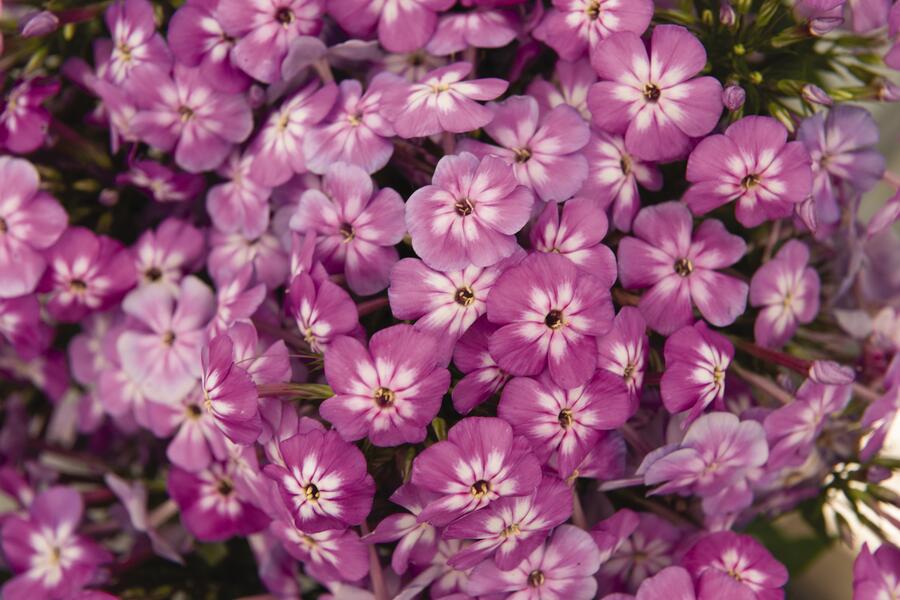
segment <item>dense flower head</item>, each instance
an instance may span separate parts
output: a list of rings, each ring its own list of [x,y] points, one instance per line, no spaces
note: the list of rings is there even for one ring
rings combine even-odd
[[[0,596],[14,600],[170,597],[499,600],[773,600],[814,595],[795,574],[841,544],[855,551],[854,598],[873,600],[900,595],[896,422],[900,409],[900,176],[893,172],[892,103],[900,98],[891,70],[900,68],[900,2],[892,0],[550,0],[112,0],[94,3],[61,0],[4,5],[0,60],[0,218]]]

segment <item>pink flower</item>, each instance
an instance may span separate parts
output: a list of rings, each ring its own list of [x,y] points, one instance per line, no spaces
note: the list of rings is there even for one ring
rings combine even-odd
[[[39,191],[39,176],[37,170],[26,160],[5,156],[0,158],[0,298],[12,298],[29,294],[34,291],[46,267],[46,261],[41,252],[54,244],[67,227],[68,215],[59,203],[46,192]]]
[[[485,507],[503,498],[530,495],[541,481],[540,464],[531,452],[525,439],[513,436],[512,427],[502,419],[485,417],[467,417],[451,427],[447,439],[430,446],[418,454],[413,462],[412,483],[421,488],[436,493],[439,497],[428,505],[418,516],[419,522],[429,522],[437,526],[447,525],[459,517]]]
[[[473,265],[477,267],[488,267],[513,254],[518,246],[514,235],[528,222],[534,199],[530,191],[518,183],[511,166],[501,159],[489,155],[481,160],[466,152],[459,155],[445,156],[439,161],[433,179],[433,184],[418,189],[409,199],[406,206],[406,220],[415,252],[429,267],[440,270],[457,270]]]
[[[699,228],[692,233],[692,219],[689,209],[676,201],[642,208],[633,224],[634,237],[622,238],[618,250],[619,276],[622,286],[627,289],[651,288],[641,296],[639,307],[649,327],[665,335],[693,322],[691,306],[696,305],[703,317],[712,324],[720,327],[729,325],[744,312],[749,286],[744,282],[716,271],[736,263],[746,253],[746,242],[740,237],[729,233],[720,221],[710,219],[702,222]]]
[[[637,308],[625,306],[621,309],[615,318],[611,329],[606,335],[597,338],[598,358],[597,367],[621,377],[625,384],[633,404],[637,406],[641,394],[649,349],[649,341],[646,332],[646,323]]]
[[[232,442],[244,445],[252,444],[258,438],[261,431],[261,421],[259,413],[259,399],[256,387],[248,372],[235,362],[234,345],[229,336],[224,333],[213,338],[208,345],[204,346],[201,357],[203,371],[202,384],[204,407],[213,417],[215,423]]]
[[[498,415],[512,425],[514,432],[528,439],[537,457],[546,462],[552,454],[557,454],[557,472],[561,478],[568,478],[600,440],[602,431],[616,429],[626,422],[633,412],[632,404],[623,381],[604,370],[598,370],[594,378],[583,386],[567,390],[559,388],[547,380],[518,377],[511,380],[504,388],[497,411]]]
[[[401,241],[405,233],[403,219],[404,206],[401,197],[391,188],[376,190],[369,175],[360,167],[339,163],[328,168],[322,181],[322,190],[310,189],[304,192],[290,221],[292,230],[302,233],[313,233],[317,235],[316,255],[331,272],[343,271],[352,290],[361,295],[375,294],[387,287],[391,269],[398,259],[398,253],[393,246]]]
[[[499,327],[489,322],[486,317],[480,317],[460,338],[454,347],[453,362],[464,375],[453,388],[451,393],[454,410],[464,415],[485,401],[502,388],[510,376],[499,368],[489,351],[489,338]]]
[[[537,78],[528,86],[528,95],[538,100],[542,113],[548,112],[557,106],[565,104],[575,108],[585,120],[590,121],[591,115],[587,105],[587,99],[590,88],[597,80],[597,76],[587,58],[572,62],[558,59],[554,71],[554,78],[552,82]]]
[[[661,600],[665,599],[692,600],[701,600],[701,597],[696,594],[693,581],[689,573],[683,568],[679,566],[671,566],[661,570],[655,575],[644,580],[641,584],[635,597],[623,595],[610,595],[605,598],[610,600],[614,597],[618,600]],[[753,600],[740,595],[730,597],[730,600]],[[713,600],[713,595],[702,596],[702,600]]]
[[[314,126],[323,120],[332,108],[338,95],[338,87],[332,83],[319,87],[318,82],[314,80],[287,99],[272,111],[252,141],[247,153],[253,160],[250,172],[252,179],[262,185],[273,187],[284,184],[295,174],[305,173],[307,169],[304,151],[304,139],[314,130]]]
[[[248,238],[255,238],[265,232],[269,225],[270,211],[268,201],[272,190],[255,182],[250,175],[254,157],[248,154],[242,155],[235,151],[225,162],[219,172],[227,181],[214,186],[207,192],[206,205],[207,211],[215,227],[222,232],[229,233],[239,231]]]
[[[578,197],[565,202],[561,208],[549,202],[531,227],[530,240],[534,250],[545,253],[559,254],[569,259],[585,272],[594,276],[607,288],[612,287],[618,277],[614,253],[609,248],[601,243],[608,230],[608,223],[605,213],[593,198]]]
[[[437,340],[427,334],[416,331],[412,326],[401,324],[380,330],[371,337],[368,350],[356,339],[344,336],[333,340],[325,355],[325,375],[336,395],[322,402],[320,415],[332,423],[345,439],[353,441],[366,437],[376,446],[395,446],[404,443],[420,443],[426,437],[426,428],[438,412],[442,398],[450,383],[450,372],[439,364]]]
[[[420,82],[407,84],[399,83],[386,92],[384,97],[383,114],[392,121],[396,133],[403,138],[425,137],[443,132],[462,133],[483,127],[493,119],[493,112],[475,102],[492,100],[505,93],[509,82],[495,78],[467,80],[473,66],[463,61],[430,71]]]
[[[438,56],[445,56],[460,52],[470,47],[479,48],[500,48],[510,43],[518,33],[517,23],[513,13],[500,10],[474,10],[469,12],[449,13],[441,16],[435,31],[425,48],[429,53]]]
[[[400,575],[406,572],[410,563],[417,565],[429,565],[436,555],[439,533],[430,523],[418,521],[418,516],[427,504],[435,498],[435,494],[421,490],[411,483],[404,483],[390,497],[390,501],[406,508],[409,512],[390,515],[382,520],[373,532],[363,539],[369,543],[382,543],[399,541],[391,556],[391,564],[394,572]]]
[[[201,541],[211,542],[225,540],[234,536],[246,536],[264,529],[269,524],[269,517],[246,500],[236,485],[235,466],[230,462],[216,463],[203,470],[193,473],[174,467],[169,472],[167,483],[167,491],[178,506],[182,523],[194,537]]]
[[[132,257],[118,241],[108,237],[95,235],[91,230],[81,227],[71,227],[64,232],[53,246],[44,253],[49,266],[39,287],[40,291],[49,292],[48,310],[53,317],[61,321],[76,322],[91,312],[104,309],[117,302],[135,284],[135,273]]]
[[[444,531],[443,538],[448,539],[471,539],[476,541],[450,558],[449,564],[458,569],[469,569],[493,556],[495,565],[502,570],[514,569],[548,538],[552,529],[566,521],[572,513],[572,491],[566,483],[552,476],[545,476],[534,492],[527,496],[502,498],[485,509],[464,516],[450,524]]]
[[[250,78],[242,72],[232,59],[232,51],[236,43],[235,39],[227,34],[224,27],[218,0],[188,0],[172,17],[169,22],[167,36],[176,61],[190,67],[199,67],[207,80],[218,89],[227,92],[237,92],[246,89],[250,82]]]
[[[535,38],[548,44],[565,60],[574,61],[583,56],[588,49],[594,55],[599,41],[617,32],[627,31],[640,36],[647,29],[653,14],[653,0],[553,0],[553,7],[533,33]]]
[[[600,570],[601,582],[616,587],[622,586],[630,590],[637,589],[644,580],[674,563],[679,546],[684,538],[684,531],[662,518],[650,513],[635,513],[627,509],[622,509],[609,518],[600,522],[591,532],[604,557],[608,555]]]
[[[625,141],[621,136],[598,131],[594,131],[590,141],[585,147],[583,153],[588,162],[589,168],[588,176],[577,195],[597,198],[604,208],[611,207],[612,221],[616,229],[627,232],[631,230],[633,220],[640,207],[640,199],[638,184],[651,191],[659,191],[663,184],[662,175],[655,165],[641,160],[629,154],[625,147]]]
[[[700,417],[691,425],[682,441],[674,447],[665,446],[647,455],[637,472],[644,475],[644,484],[650,486],[660,484],[651,495],[678,493],[702,498],[704,512],[709,515],[737,512],[749,506],[754,498],[748,481],[754,478],[757,470],[765,464],[769,455],[765,432],[758,422],[750,420],[742,422],[732,413],[715,412]]]
[[[305,433],[300,433],[278,444],[281,455],[285,462],[284,466],[273,464],[266,465],[263,470],[266,475],[278,484],[278,490],[284,503],[289,508],[297,527],[303,531],[315,533],[330,529],[338,529],[362,523],[371,509],[375,486],[373,479],[366,471],[366,462],[362,453],[354,446],[342,440],[336,431],[326,431],[313,430]]]
[[[424,46],[432,36],[437,22],[437,13],[449,9],[456,0],[330,0],[328,10],[341,27],[354,36],[367,37],[377,30],[378,40],[384,48],[391,52],[409,52]]]
[[[701,321],[692,326],[686,326],[678,330],[667,339],[664,350],[666,369],[662,376],[660,393],[664,404],[672,414],[691,409],[687,420],[692,421],[710,404],[715,400],[721,401],[724,395],[726,371],[734,356],[733,346],[725,337],[711,330]]]
[[[176,64],[172,77],[165,71],[152,67],[143,68],[140,75],[128,79],[127,90],[139,109],[131,124],[132,130],[136,136],[155,148],[165,152],[174,151],[175,162],[188,172],[201,172],[219,167],[231,151],[234,145],[245,141],[251,132],[253,123],[250,108],[243,94],[229,94],[213,89],[198,68],[191,68]]]
[[[122,303],[123,311],[134,319],[135,328],[122,333],[116,345],[124,368],[134,380],[140,382],[146,395],[152,400],[174,404],[183,398],[193,389],[201,375],[199,356],[207,337],[206,329],[215,307],[213,295],[208,286],[192,275],[183,279],[177,296],[173,296],[164,288],[156,286],[144,286],[130,293]]]
[[[390,86],[396,84],[396,78],[386,73],[380,73],[374,77],[364,94],[361,85],[356,79],[345,80],[340,83],[337,101],[328,116],[305,137],[303,145],[307,167],[310,171],[321,174],[326,172],[331,165],[340,162],[359,166],[368,173],[374,173],[385,166],[393,153],[393,144],[391,139],[395,134],[392,126],[380,113],[385,93]]]
[[[538,101],[528,96],[514,96],[500,103],[488,105],[495,116],[485,127],[485,131],[499,146],[463,139],[459,149],[470,151],[480,156],[491,155],[499,156],[511,164],[519,183],[532,189],[541,200],[560,202],[568,199],[580,188],[588,174],[588,163],[580,151],[588,141],[590,136],[589,128],[574,108],[565,105],[557,106],[541,116]]]
[[[569,600],[590,600],[595,598],[598,586],[594,576],[601,564],[599,550],[589,534],[583,530],[571,525],[561,525],[553,534],[549,541],[535,550],[513,570],[503,571],[491,562],[483,562],[475,568],[465,589],[472,595],[496,594],[505,593],[512,597],[533,600],[544,598],[565,598]]]
[[[774,600],[783,598],[782,588],[788,580],[788,571],[783,565],[773,558],[766,548],[752,537],[727,531],[708,534],[695,543],[683,558],[682,564],[691,574],[697,583],[698,598],[746,598],[750,600]],[[747,589],[752,593],[746,596]]]
[[[313,352],[324,352],[333,340],[341,336],[353,334],[359,326],[358,312],[352,298],[343,288],[328,280],[316,281],[304,272],[293,279],[289,288],[287,300],[288,313],[293,316],[301,334]]]
[[[200,174],[186,173],[174,168],[170,168],[152,160],[136,160],[130,163],[128,170],[116,176],[116,182],[121,185],[130,185],[139,189],[156,202],[164,203],[173,202],[184,202],[194,199],[205,189],[204,179]]]
[[[215,314],[209,325],[209,336],[214,336],[224,332],[236,322],[248,322],[263,302],[266,296],[266,287],[263,283],[251,286],[252,265],[244,265],[229,281],[219,281],[216,293],[217,306]]]
[[[131,79],[134,72],[146,66],[152,66],[167,72],[172,63],[172,57],[163,38],[156,30],[155,16],[152,4],[146,0],[118,0],[109,6],[105,14],[105,20],[111,35],[109,60],[105,69],[105,77],[114,84],[121,85],[126,81]]]
[[[207,267],[214,281],[225,281],[234,277],[237,272],[247,264],[253,265],[254,280],[265,284],[267,288],[274,289],[284,284],[289,272],[289,258],[278,239],[269,230],[256,238],[246,238],[239,233],[225,234],[212,229],[209,236],[210,250],[207,262]]]
[[[624,134],[626,147],[629,153],[643,160],[668,161],[684,156],[689,149],[691,138],[703,137],[714,128],[722,111],[722,85],[713,77],[692,78],[704,68],[707,57],[703,45],[685,28],[673,25],[661,25],[654,28],[649,53],[638,35],[634,33],[617,33],[600,42],[590,59],[601,80],[592,86],[588,99],[594,123],[601,130],[614,134]]]
[[[202,232],[185,221],[174,218],[167,218],[154,230],[150,229],[144,232],[131,249],[139,279],[138,284],[157,284],[165,286],[173,292],[177,292],[182,277],[194,270],[202,260],[205,249],[205,236]]]
[[[222,432],[217,426],[211,413],[204,408],[202,395],[197,386],[196,391],[190,393],[179,401],[172,404],[149,402],[148,408],[150,427],[154,434],[161,438],[176,433],[167,446],[166,456],[173,465],[190,472],[198,472],[207,468],[215,461],[224,461],[228,456],[227,440]]]
[[[318,0],[220,0],[217,11],[222,27],[227,34],[239,39],[230,53],[234,63],[250,76],[265,83],[274,83],[281,79],[282,65],[292,42],[302,35],[318,34],[322,24],[323,3]]]
[[[529,256],[521,264],[506,271],[497,282],[488,299],[488,319],[502,327],[490,338],[490,352],[502,370],[515,375],[537,375],[546,368],[555,384],[568,390],[584,384],[591,378],[596,367],[597,348],[595,338],[609,331],[614,316],[609,291],[600,281],[578,269],[571,261],[560,256],[540,253]]]
[[[41,308],[36,295],[27,295],[9,299],[0,298],[0,333],[10,343],[17,353],[24,358],[30,358],[43,351],[45,345],[41,333]]]
[[[764,347],[780,347],[792,337],[799,324],[806,324],[814,320],[819,310],[819,297],[820,281],[817,272],[809,266],[809,248],[799,240],[789,240],[779,251],[774,259],[763,265],[755,272],[750,285],[750,305],[761,309],[755,323],[754,330],[756,342]]]
[[[6,600],[32,600],[38,598],[57,600],[73,597],[95,577],[99,565],[112,561],[109,553],[87,537],[75,533],[82,519],[84,507],[80,494],[71,488],[54,485],[40,494],[31,503],[27,516],[11,515],[4,520],[0,539],[7,564],[14,574],[13,578],[5,582],[0,592]]]
[[[796,204],[806,199],[810,194],[812,181],[809,157],[801,142],[787,142],[788,133],[784,126],[772,117],[744,117],[730,126],[724,134],[711,136],[701,141],[690,155],[686,178],[693,184],[682,198],[694,214],[701,215],[729,202],[736,201],[735,216],[744,227],[755,227],[768,220],[791,216]]]
[[[885,541],[873,555],[865,543],[854,563],[853,570],[853,597],[857,600],[876,600],[880,598],[888,598],[900,594],[900,549]]]
[[[455,343],[486,310],[486,302],[493,285],[504,270],[522,259],[525,251],[521,251],[492,267],[482,268],[471,266],[460,271],[441,272],[429,268],[421,260],[409,258],[401,260],[392,270],[389,297],[392,312],[396,318],[406,320],[418,319],[415,324],[416,329],[429,333],[439,341],[444,355],[449,358]]]
[[[42,107],[42,103],[59,91],[59,82],[46,78],[30,78],[20,82],[7,94],[5,105],[0,116],[0,145],[14,153],[25,154],[36,150],[44,144],[51,117],[49,111]]]

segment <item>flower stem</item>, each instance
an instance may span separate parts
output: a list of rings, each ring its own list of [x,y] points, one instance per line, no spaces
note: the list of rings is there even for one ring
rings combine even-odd
[[[790,394],[779,386],[769,378],[751,372],[741,367],[737,363],[732,363],[729,368],[746,382],[764,391],[770,396],[783,404],[790,404],[793,400]]]
[[[375,600],[389,600],[389,596],[386,587],[383,573],[376,549],[374,544],[368,544],[370,564],[369,572]],[[370,534],[366,521],[361,524],[361,532],[363,536]]]

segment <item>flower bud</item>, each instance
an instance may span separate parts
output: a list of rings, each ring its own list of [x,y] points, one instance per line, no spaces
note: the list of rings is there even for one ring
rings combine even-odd
[[[43,36],[51,33],[57,30],[59,26],[59,19],[55,14],[49,11],[41,11],[27,15],[19,24],[19,32],[22,37],[26,38]]]
[[[843,23],[844,19],[840,17],[823,16],[810,19],[808,24],[809,32],[815,36],[823,36],[837,28]]]
[[[737,18],[735,10],[727,0],[723,0],[720,5],[719,18],[720,22],[724,25],[730,27],[734,26]]]
[[[722,102],[729,111],[735,111],[740,109],[744,105],[746,98],[746,91],[740,86],[735,84],[731,84],[724,89],[722,95]]]
[[[802,87],[801,96],[808,102],[825,106],[830,106],[833,104],[833,100],[829,96],[824,90],[817,86],[812,84],[807,84]]]

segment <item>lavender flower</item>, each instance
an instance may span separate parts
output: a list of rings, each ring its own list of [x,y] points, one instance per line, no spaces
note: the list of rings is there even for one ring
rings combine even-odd
[[[721,401],[724,395],[726,371],[734,356],[734,350],[727,338],[711,330],[702,321],[696,324],[679,329],[666,340],[664,352],[666,364],[666,368],[660,384],[663,403],[670,412],[677,413],[690,409],[687,420],[692,421],[710,404],[716,400]]]
[[[25,154],[35,151],[44,144],[51,117],[49,112],[41,105],[49,98],[57,94],[60,87],[59,82],[44,78],[24,79],[8,92],[0,117],[0,145],[17,154]]]

